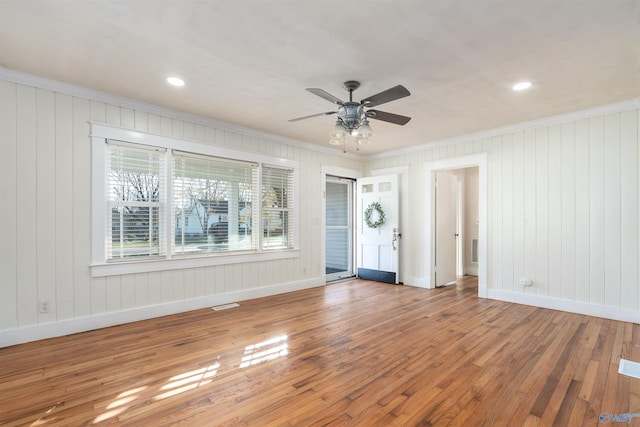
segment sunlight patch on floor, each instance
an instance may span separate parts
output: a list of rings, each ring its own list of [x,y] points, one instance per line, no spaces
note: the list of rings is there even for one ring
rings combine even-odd
[[[239,367],[244,368],[281,357],[288,355],[287,335],[283,335],[262,342],[245,347],[244,357],[243,357]]]

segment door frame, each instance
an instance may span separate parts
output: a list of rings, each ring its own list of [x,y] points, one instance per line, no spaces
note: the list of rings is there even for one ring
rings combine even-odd
[[[487,268],[488,264],[487,253],[487,216],[488,196],[487,164],[488,154],[485,152],[476,154],[434,161],[427,162],[425,166],[425,191],[425,236],[425,260],[427,284],[427,288],[434,288],[435,284],[434,269],[435,242],[433,241],[435,222],[435,172],[441,170],[450,170],[461,169],[478,166],[479,180],[479,194],[478,265],[478,297],[487,298]]]
[[[352,277],[356,275],[356,268],[354,263],[356,256],[355,250],[356,250],[355,233],[354,229],[356,226],[355,222],[356,218],[355,198],[356,184],[357,181],[350,178],[340,177],[332,175],[326,175],[325,188],[326,189],[329,183],[343,185],[347,188],[347,210],[348,224],[346,228],[350,231],[348,247],[348,266],[347,270],[337,272],[329,274],[325,273],[325,279],[327,283],[344,279],[348,277]],[[327,194],[325,190],[325,227],[324,225],[325,246],[327,243],[327,232],[330,226],[326,222],[326,208]],[[326,267],[327,254],[325,249],[324,260],[325,258],[325,271]],[[344,273],[349,273],[351,276],[345,276]]]
[[[320,192],[321,198],[321,207],[320,218],[316,219],[314,216],[313,224],[320,225],[321,232],[320,247],[320,269],[323,280],[326,284],[326,192],[327,175],[355,180],[362,177],[362,172],[358,170],[328,165],[321,165],[321,178],[320,182],[321,186]],[[355,270],[356,256],[357,249],[354,244],[352,256],[352,264]],[[352,238],[355,243],[356,226],[354,222],[352,229]],[[354,191],[352,203],[355,211],[355,191]]]

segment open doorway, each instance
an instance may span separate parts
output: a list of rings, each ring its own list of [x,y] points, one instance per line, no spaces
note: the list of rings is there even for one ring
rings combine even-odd
[[[487,153],[479,153],[471,155],[429,162],[424,166],[427,180],[426,190],[425,207],[427,214],[425,220],[425,239],[428,243],[425,248],[425,256],[426,260],[425,271],[427,280],[426,287],[432,288],[436,286],[436,260],[437,256],[436,249],[437,214],[436,209],[436,180],[438,171],[458,171],[470,168],[473,178],[468,177],[470,181],[476,181],[472,184],[477,191],[477,212],[470,212],[469,207],[460,209],[465,213],[465,220],[461,221],[466,230],[464,237],[460,236],[461,240],[460,246],[454,245],[454,251],[461,252],[460,259],[464,262],[462,270],[468,274],[478,274],[478,297],[486,297],[487,289]],[[458,267],[458,257],[455,253],[449,257],[456,260],[454,270]],[[453,192],[457,194],[458,190],[454,187]],[[457,231],[448,233],[455,235]],[[466,195],[463,200],[470,196]]]
[[[355,180],[327,175],[325,191],[326,196],[325,203],[325,265],[327,282],[349,278],[355,276],[354,267],[354,197],[353,192]]]
[[[479,233],[479,217],[478,166],[470,167],[451,170],[439,170],[435,172],[435,222],[434,233],[435,243],[434,264],[435,268],[434,275],[436,287],[451,285],[464,275],[478,275],[477,245]]]

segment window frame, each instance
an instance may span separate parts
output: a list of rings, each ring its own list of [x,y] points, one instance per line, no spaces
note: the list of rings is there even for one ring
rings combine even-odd
[[[240,151],[193,141],[122,128],[102,123],[90,122],[92,151],[92,242],[91,275],[95,277],[189,268],[248,262],[264,261],[299,257],[298,237],[299,233],[299,163],[294,160],[279,158],[250,152]],[[260,243],[256,249],[250,253],[219,252],[176,257],[172,256],[172,239],[166,239],[166,254],[158,257],[107,262],[106,257],[106,181],[106,145],[107,140],[113,140],[165,150],[165,160],[166,194],[162,196],[168,209],[163,224],[167,233],[171,235],[174,218],[170,211],[171,203],[172,160],[173,150],[220,158],[258,163],[258,192],[262,187],[262,166],[288,168],[293,171],[293,186],[294,196],[291,228],[293,233],[292,248],[264,249]],[[262,234],[262,225],[253,231]]]

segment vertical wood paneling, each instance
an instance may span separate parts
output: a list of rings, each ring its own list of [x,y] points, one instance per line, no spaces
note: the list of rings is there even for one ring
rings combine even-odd
[[[133,110],[126,108],[120,108],[120,126],[126,128],[130,129],[134,129],[135,127],[135,113]]]
[[[604,217],[605,222],[604,243],[604,278],[605,304],[619,307],[621,303],[620,299],[621,295],[620,281],[621,251],[621,180],[620,171],[621,165],[620,114],[612,114],[605,117],[604,126],[604,139],[605,153],[604,157],[605,199],[604,206],[605,210]]]
[[[184,123],[182,120],[174,119],[172,121],[172,133],[171,135],[176,138],[182,138],[184,134]]]
[[[122,294],[121,292],[122,280],[120,276],[113,276],[111,277],[107,277],[105,283],[105,299],[106,297],[105,310],[108,312],[113,312],[122,310]]]
[[[73,235],[73,115],[72,97],[55,93],[55,178],[55,221],[56,239],[55,243],[56,277],[56,301],[55,308],[58,321],[73,318],[75,314],[74,291],[74,258]]]
[[[187,140],[195,140],[195,126],[193,123],[185,122],[183,124],[183,132],[182,137]]]
[[[549,193],[548,128],[542,128],[536,130],[536,200],[535,220],[536,224],[536,271],[534,281],[534,288],[537,294],[542,295],[548,295],[549,287],[549,210]]]
[[[590,252],[589,264],[590,274],[590,302],[598,304],[604,304],[604,275],[605,241],[604,237],[605,229],[605,194],[604,159],[604,121],[602,117],[589,119],[589,150],[590,154],[589,163],[589,190],[590,240],[589,244]]]
[[[201,142],[205,142],[205,136],[206,130],[205,126],[201,125],[195,125],[194,132],[194,140]]]
[[[523,276],[535,281],[536,269],[536,235],[536,150],[535,131],[529,130],[525,132],[524,139],[524,201],[525,223],[524,241],[525,247],[524,272]],[[526,288],[524,292],[533,292]]]
[[[200,296],[196,293],[195,280],[195,269],[188,269],[184,271],[183,277],[184,285],[183,284],[184,292],[184,298],[187,299],[195,298],[196,296]]]
[[[563,245],[562,238],[562,188],[564,184],[562,180],[562,150],[561,127],[557,125],[549,128],[549,140],[548,153],[549,157],[548,182],[549,205],[548,224],[549,247],[548,252],[548,272],[549,282],[548,294],[553,297],[562,298],[562,249]]]
[[[640,309],[639,300],[639,287],[640,279],[638,271],[639,259],[639,233],[638,224],[640,220],[638,198],[640,189],[638,167],[640,163],[638,145],[638,116],[635,110],[621,113],[621,130],[620,139],[621,147],[620,182],[621,204],[620,208],[621,214],[621,256],[620,261],[621,307],[636,310]]]
[[[162,275],[161,272],[151,272],[147,274],[148,278],[147,294],[148,304],[151,305],[157,305],[161,303],[163,298],[162,291],[162,284],[161,279]]]
[[[206,277],[206,270],[203,266],[195,269],[194,273],[195,289],[195,296],[203,296],[207,294]]]
[[[233,265],[222,265],[217,267],[218,273],[221,279],[219,284],[221,285],[219,289],[218,293],[226,293],[233,292],[238,290],[235,285],[233,277]]]
[[[36,115],[36,90],[32,88],[18,85],[17,90],[17,183],[16,204],[18,211],[16,224],[17,240],[16,252],[17,256],[17,271],[18,323],[22,326],[37,324],[37,267],[37,254],[33,253],[37,243],[37,166],[36,162],[37,150],[36,130],[37,126]]]
[[[114,126],[120,126],[121,124],[121,119],[120,117],[121,113],[121,108],[113,105],[108,105],[107,104],[105,114],[106,112],[106,123],[107,123]]]
[[[134,111],[134,125],[136,130],[144,131],[148,131],[148,114],[140,111]]]
[[[483,149],[483,145],[482,140],[474,140],[473,143],[473,152],[476,153],[480,153],[484,151]]]
[[[220,146],[224,146],[225,136],[225,131],[221,129],[215,129],[213,135],[213,140],[212,142],[216,145]],[[251,151],[255,151],[253,146],[250,149]]]
[[[134,275],[135,299],[135,303],[137,307],[144,307],[150,305],[149,296],[149,280],[148,273],[140,273]]]
[[[166,136],[172,136],[173,132],[173,123],[172,119],[163,116],[162,118],[161,116],[161,135]]]
[[[56,238],[55,197],[55,165],[55,137],[54,96],[52,92],[38,89],[36,95],[37,109],[36,113],[37,121],[37,137],[35,162],[37,166],[36,177],[37,184],[36,197],[36,220],[37,244],[36,248],[37,292],[39,301],[46,301],[49,305],[50,309],[49,313],[39,313],[38,318],[39,323],[56,321],[56,291],[55,287],[56,283],[55,236]]]
[[[148,114],[148,131],[155,134],[162,134],[161,119],[161,117],[157,115],[153,114]]]
[[[17,229],[18,206],[17,201],[17,100],[17,84],[0,81],[0,149],[2,153],[0,157],[0,192],[5,203],[0,211],[0,236],[0,290],[0,329],[10,329],[18,327],[17,301],[17,253],[16,249],[18,244]]]
[[[513,156],[513,134],[504,135],[502,142],[502,150],[503,154],[502,159],[503,164],[502,187],[502,245],[502,287],[511,290],[514,288],[514,186],[513,177],[514,173],[513,168],[514,161]]]
[[[97,101],[91,100],[90,103],[90,120],[98,122],[106,122],[106,104]]]
[[[492,141],[491,164],[492,173],[491,182],[492,195],[491,208],[493,215],[492,219],[491,244],[492,245],[491,280],[492,286],[496,288],[502,288],[503,250],[502,243],[503,230],[502,226],[503,218],[502,200],[503,198],[503,173],[502,150],[502,138],[496,136]]]
[[[589,188],[590,178],[590,174],[589,170],[591,153],[590,151],[588,121],[586,119],[575,122],[575,172],[576,228],[576,238],[575,243],[576,265],[575,275],[576,285],[576,300],[584,302],[588,302],[590,297],[590,272],[588,267],[590,260],[590,215],[589,211],[590,205],[590,192]]]
[[[217,278],[216,273],[216,267],[205,267],[205,280],[206,292],[208,295],[212,295],[222,293],[218,290],[218,286],[217,282],[223,282]]]
[[[91,149],[88,137],[90,133],[89,123],[90,117],[90,105],[88,100],[78,98],[73,98],[73,110],[73,237],[74,275],[74,317],[87,316],[91,314],[90,310],[92,305],[91,290],[91,281],[89,267],[91,260]]]
[[[185,300],[184,270],[174,270],[172,273],[172,289],[173,291],[172,296],[172,300]]]
[[[466,141],[464,144],[464,155],[469,155],[474,154],[473,147],[473,141]]]
[[[136,296],[135,275],[125,275],[121,277],[120,283],[121,305],[121,310],[127,310],[132,309],[136,307]]]
[[[92,315],[96,315],[104,313],[107,311],[107,291],[106,284],[107,278],[101,277],[96,278],[91,278],[89,284],[84,284],[82,285],[90,291],[86,293],[90,296],[89,307],[85,309]],[[114,277],[119,280],[118,276]],[[111,276],[109,279],[112,280]]]
[[[174,288],[173,279],[173,271],[162,271],[160,274],[160,281],[159,285],[160,301],[158,302],[164,303],[169,302],[173,300],[173,292]]]
[[[525,162],[524,153],[524,132],[517,132],[513,138],[513,189],[514,193],[513,198],[513,239],[514,245],[513,250],[514,268],[514,276],[512,285],[514,290],[520,291],[519,279],[525,275],[525,207],[524,166]]]
[[[561,133],[561,164],[562,172],[561,207],[562,214],[561,223],[562,230],[561,235],[562,242],[561,273],[562,288],[561,297],[567,299],[574,300],[576,296],[575,281],[576,259],[575,255],[576,227],[576,190],[575,185],[576,181],[575,176],[576,172],[575,167],[575,146],[574,123],[562,124]]]

